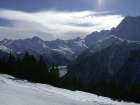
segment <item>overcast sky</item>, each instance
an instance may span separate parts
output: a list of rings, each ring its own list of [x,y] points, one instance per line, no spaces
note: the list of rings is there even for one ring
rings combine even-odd
[[[52,40],[58,38],[67,39],[71,39],[77,37],[84,37],[88,34],[94,31],[97,31],[109,29],[113,27],[116,27],[125,16],[129,15],[133,16],[140,15],[140,0],[0,0],[0,39],[7,38],[17,39],[18,38],[25,38],[35,36],[39,36],[44,39],[47,40]]]

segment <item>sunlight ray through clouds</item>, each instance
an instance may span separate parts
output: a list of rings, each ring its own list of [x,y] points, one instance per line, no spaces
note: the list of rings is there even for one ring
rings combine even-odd
[[[104,0],[97,0],[98,4],[98,7],[101,8],[103,6],[104,2]]]

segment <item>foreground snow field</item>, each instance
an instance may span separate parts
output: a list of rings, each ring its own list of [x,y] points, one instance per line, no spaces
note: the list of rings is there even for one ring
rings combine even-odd
[[[26,81],[17,80],[13,77],[6,75],[0,75],[0,105],[137,105],[139,104],[131,103],[122,102],[112,101],[111,99],[103,97],[100,97],[96,95],[78,91],[71,91],[63,89],[56,88],[49,85],[39,84],[30,83]]]

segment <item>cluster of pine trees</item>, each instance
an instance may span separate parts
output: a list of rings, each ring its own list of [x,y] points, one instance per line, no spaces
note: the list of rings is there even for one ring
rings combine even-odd
[[[80,90],[93,93],[96,94],[109,97],[116,99],[139,102],[140,96],[140,85],[135,84],[131,84],[131,82],[130,81],[134,79],[132,78],[138,78],[139,76],[138,72],[139,74],[140,55],[140,51],[136,52],[134,52],[130,54],[128,61],[126,61],[126,62],[120,71],[123,71],[118,73],[109,81],[107,81],[102,79],[95,83],[91,83],[85,84],[77,78],[76,77],[72,78],[65,76],[62,78],[59,77],[59,69],[57,65],[53,64],[49,67],[44,60],[42,56],[37,60],[33,55],[30,55],[27,51],[25,54],[22,58],[15,56],[12,54],[11,54],[7,57],[0,59],[0,73],[8,74],[21,79],[25,79],[31,81],[31,82],[35,82],[47,84],[51,84],[51,85],[63,88],[65,88],[73,90]],[[136,67],[135,68],[135,69],[132,68]],[[94,66],[93,69],[94,71]]]
[[[75,76],[71,75],[67,76],[67,75],[64,77],[63,82],[62,81],[64,87],[73,90],[79,90],[88,92],[100,95],[100,96],[104,96],[113,98],[113,99],[129,101],[140,102],[140,50],[136,50],[131,52],[130,53],[127,60],[126,60],[124,64],[120,70],[108,79],[107,77],[107,79],[101,76],[98,80],[95,81],[94,79],[88,83],[88,79],[87,82],[84,82],[79,78]],[[93,65],[92,68],[93,72],[96,68],[95,69]],[[82,65],[84,65],[83,63]],[[104,69],[103,71],[105,71]]]
[[[53,64],[49,70],[49,68],[45,61],[44,62],[42,55],[38,60],[32,55],[30,55],[27,51],[22,58],[20,58],[11,54],[7,57],[2,57],[4,58],[0,59],[0,73],[8,74],[16,77],[21,79],[25,79],[33,82],[45,83],[50,84],[57,86],[59,81],[59,73],[58,66],[57,66]]]

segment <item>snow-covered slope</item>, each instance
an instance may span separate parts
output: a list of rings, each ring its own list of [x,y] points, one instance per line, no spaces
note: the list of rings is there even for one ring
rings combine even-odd
[[[63,89],[56,88],[48,85],[40,84],[35,84],[24,81],[17,80],[14,78],[10,76],[4,75],[0,75],[0,104],[3,105],[139,105],[134,103],[129,103],[112,101],[111,99],[97,96],[92,94],[87,93],[78,91],[71,91]]]
[[[0,45],[0,50],[7,53],[10,53],[11,49],[8,48],[3,45]]]

